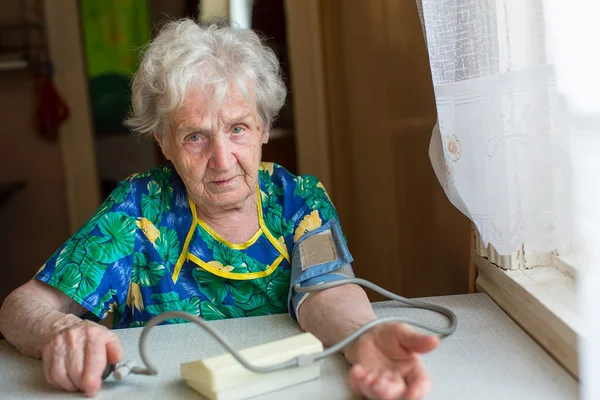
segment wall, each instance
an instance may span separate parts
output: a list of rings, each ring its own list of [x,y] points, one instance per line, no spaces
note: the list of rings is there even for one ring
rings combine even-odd
[[[229,0],[201,0],[201,8],[199,13],[202,21],[209,21],[215,18],[230,18],[229,9]]]
[[[381,0],[375,1],[309,0],[301,4],[291,0],[286,2],[292,62],[291,75],[297,99],[303,102],[296,107],[300,172],[323,172],[337,209],[354,258],[354,269],[360,276],[409,297],[468,292],[469,287],[470,235],[469,221],[449,203],[432,170],[428,155],[428,147],[432,128],[437,118],[427,53],[416,7],[414,1]],[[317,160],[305,156],[324,153]],[[326,150],[314,149],[316,142]]]
[[[153,168],[163,161],[158,147],[153,139],[143,139],[129,133],[115,130],[102,130],[94,132],[94,142],[98,173],[102,190],[101,194],[103,198],[108,196],[120,181],[134,173],[144,172]],[[181,18],[186,10],[186,1],[178,0],[149,0],[147,3],[151,33],[151,37],[155,35],[166,21]],[[140,56],[139,51],[132,47],[131,54],[136,61]],[[115,112],[121,114],[120,110],[116,109]],[[108,75],[109,71],[103,73]]]
[[[50,143],[37,134],[33,119],[35,103],[34,79],[32,75],[24,71],[0,71],[0,163],[0,182],[12,180],[23,180],[28,183],[25,188],[0,206],[0,224],[1,234],[0,247],[2,275],[0,282],[0,302],[15,288],[33,276],[37,270],[68,236],[67,210],[60,148],[58,142]]]
[[[149,0],[148,4],[151,22],[154,28],[158,26],[166,20],[181,18],[185,15],[188,1],[184,0]],[[196,12],[194,12],[191,16],[196,16]],[[154,29],[152,33],[156,33],[156,29]],[[197,9],[195,3],[193,8]]]

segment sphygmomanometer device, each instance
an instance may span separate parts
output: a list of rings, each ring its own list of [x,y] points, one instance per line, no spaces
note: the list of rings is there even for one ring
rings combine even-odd
[[[229,400],[244,399],[320,377],[320,361],[338,352],[369,330],[382,323],[405,323],[427,330],[443,338],[453,333],[457,324],[456,316],[452,311],[443,307],[399,296],[363,279],[355,278],[350,265],[352,260],[338,224],[334,219],[319,228],[305,234],[294,248],[292,260],[291,282],[288,300],[291,314],[296,318],[299,307],[310,293],[348,284],[356,284],[370,289],[390,299],[398,301],[407,306],[437,312],[447,317],[450,324],[446,327],[436,327],[418,321],[397,317],[379,318],[363,326],[338,343],[326,349],[312,333],[303,333],[292,337],[237,351],[222,335],[203,319],[184,312],[176,311],[162,313],[151,319],[142,331],[139,344],[140,356],[145,367],[138,367],[131,361],[116,365],[107,366],[103,378],[113,374],[115,380],[120,381],[130,374],[157,375],[158,369],[149,361],[147,347],[147,335],[153,327],[171,318],[183,318],[200,326],[210,333],[230,354],[223,355],[181,364],[181,375],[192,388],[211,400]]]

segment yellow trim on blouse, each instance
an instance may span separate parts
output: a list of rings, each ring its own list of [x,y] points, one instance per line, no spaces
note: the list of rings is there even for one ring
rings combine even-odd
[[[234,244],[222,237],[202,220],[197,217],[196,206],[188,196],[188,200],[193,217],[191,226],[183,246],[182,251],[175,267],[172,278],[174,283],[176,283],[185,259],[189,259],[204,269],[218,276],[231,279],[242,280],[247,280],[269,276],[277,267],[284,258],[290,263],[290,260],[287,248],[278,241],[271,233],[266,226],[263,215],[261,192],[260,186],[257,183],[257,203],[259,226],[259,230],[249,240],[242,244]],[[280,255],[267,270],[261,272],[247,273],[233,273],[220,270],[199,259],[198,257],[188,252],[189,244],[192,238],[197,225],[199,225],[216,240],[229,247],[235,250],[243,250],[249,247],[257,241],[264,232],[266,237],[278,251]]]
[[[273,263],[265,270],[260,272],[246,273],[234,273],[221,270],[203,261],[195,255],[188,253],[188,259],[196,264],[200,267],[209,272],[213,274],[224,278],[236,280],[250,280],[259,278],[263,278],[268,276],[274,272],[284,258],[284,255],[279,255]]]
[[[264,233],[267,238],[271,243],[285,258],[289,263],[290,261],[288,252],[286,247],[281,244],[271,233],[266,226],[264,221],[262,208],[261,191],[259,186],[257,190],[258,194],[258,205],[259,223],[260,227]]]
[[[244,243],[240,244],[235,244],[227,240],[221,236],[209,226],[202,219],[198,219],[198,224],[211,236],[216,240],[229,247],[235,250],[242,250],[246,249],[256,242],[260,237],[263,231],[259,228],[255,234],[249,240]]]
[[[181,252],[177,262],[174,269],[172,277],[173,282],[176,283],[178,279],[179,274],[184,262],[187,258],[188,248],[197,224],[198,219],[197,218],[196,207],[192,200],[188,198],[190,208],[192,215],[192,221],[190,229],[187,235]]]

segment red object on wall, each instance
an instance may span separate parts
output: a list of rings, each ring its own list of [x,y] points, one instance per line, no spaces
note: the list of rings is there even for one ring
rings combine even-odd
[[[67,119],[69,115],[69,109],[56,90],[51,80],[44,73],[39,80],[38,87],[38,101],[36,111],[36,118],[40,135],[52,141],[58,139],[58,129],[61,123]]]

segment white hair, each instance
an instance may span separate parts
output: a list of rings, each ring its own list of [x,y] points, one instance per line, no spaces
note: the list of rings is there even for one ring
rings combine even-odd
[[[158,35],[148,46],[143,55],[140,66],[132,81],[132,106],[125,124],[134,131],[142,135],[152,135],[155,131],[162,135],[165,128],[165,118],[168,114],[181,106],[188,88],[193,83],[206,91],[210,90],[214,101],[221,101],[232,83],[247,97],[251,94],[256,104],[263,129],[269,129],[284,104],[287,92],[282,78],[280,64],[274,52],[264,44],[256,33],[249,29],[235,29],[223,23],[213,22],[205,26],[189,19],[166,22]]]

